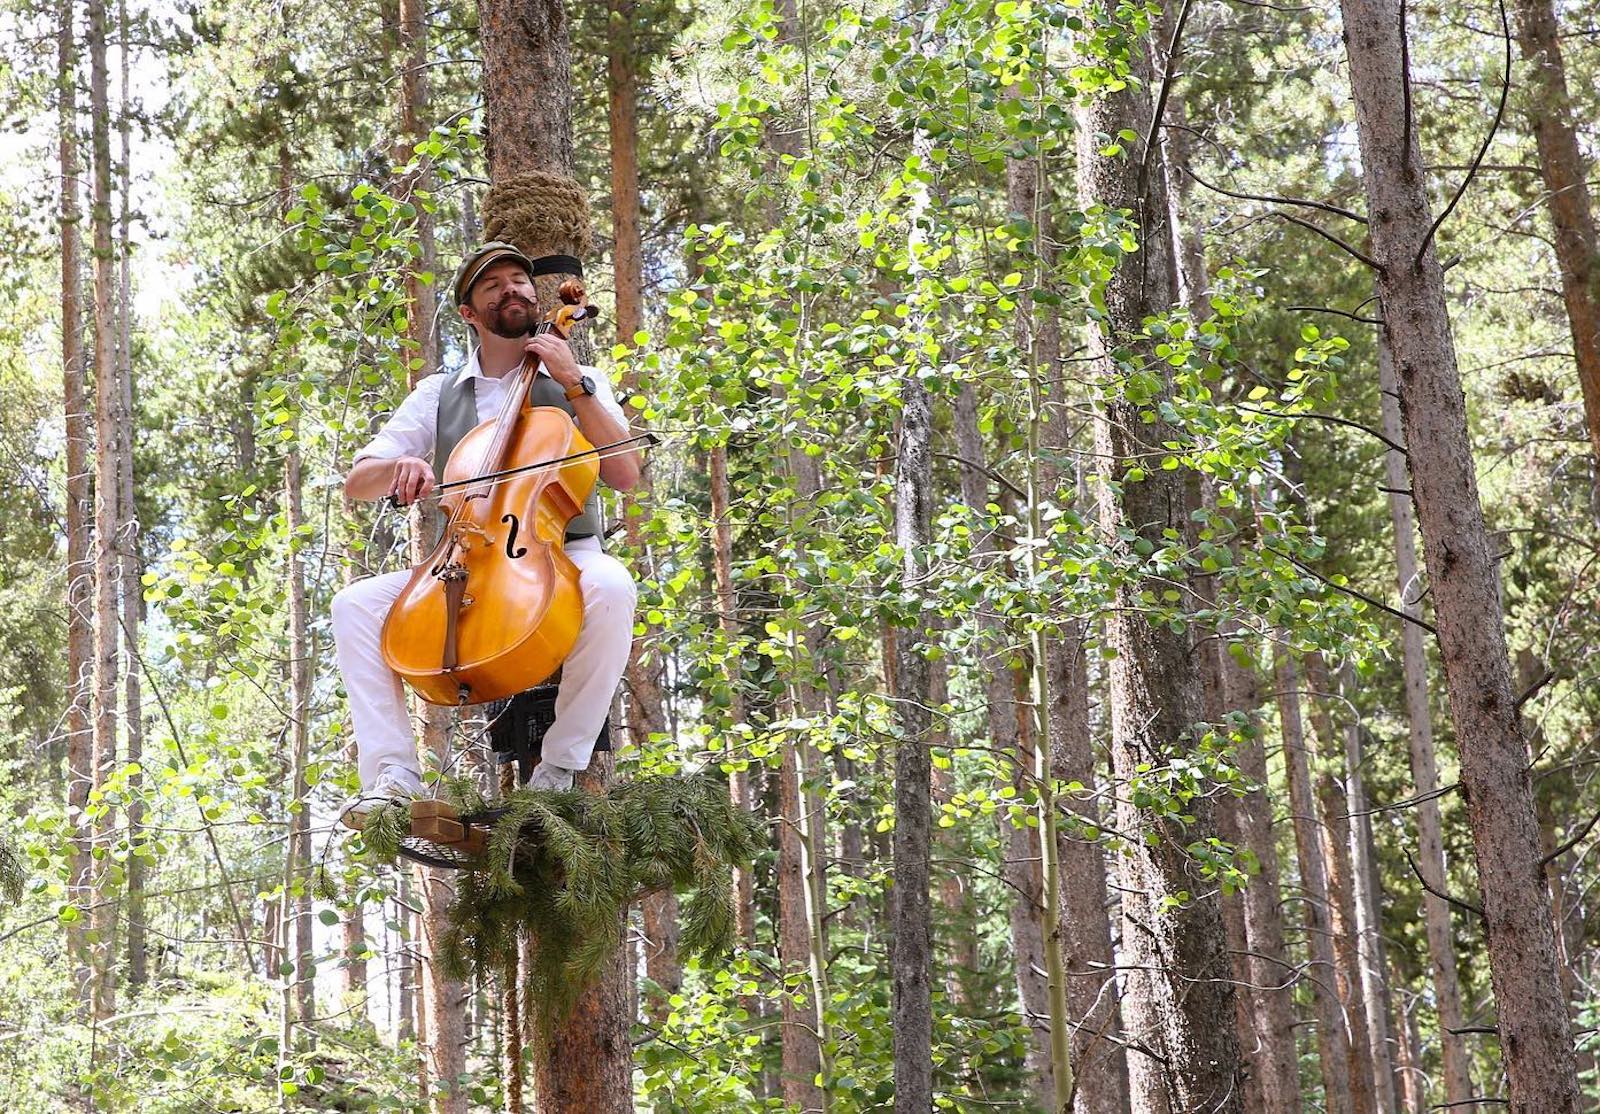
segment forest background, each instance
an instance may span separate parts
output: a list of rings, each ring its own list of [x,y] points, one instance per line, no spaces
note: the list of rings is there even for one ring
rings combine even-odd
[[[1001,1110],[1591,1109],[1600,1104],[1592,934],[1597,547],[1600,543],[1600,322],[1590,190],[1600,33],[1591,5],[1173,2],[1162,6],[995,2],[471,5],[0,0],[3,228],[0,779],[0,1090],[9,1109]],[[454,976],[435,960],[457,875],[382,865],[333,824],[355,770],[326,615],[342,583],[407,562],[405,516],[342,499],[349,456],[417,378],[466,356],[444,279],[493,218],[516,99],[482,72],[519,41],[554,51],[510,74],[590,200],[594,233],[580,254],[602,317],[584,341],[660,444],[639,492],[610,504],[613,550],[639,577],[638,648],[615,711],[621,780],[707,772],[771,834],[731,888],[729,956],[679,957],[679,903],[661,891],[637,904],[618,961],[552,1033],[504,970]],[[498,787],[472,720],[455,725],[442,772]]]

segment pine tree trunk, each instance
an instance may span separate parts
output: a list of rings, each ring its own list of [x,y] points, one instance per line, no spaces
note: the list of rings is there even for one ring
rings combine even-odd
[[[1275,677],[1291,817],[1300,875],[1304,927],[1309,963],[1307,968],[1324,1093],[1324,1107],[1332,1114],[1353,1114],[1349,1068],[1350,1042],[1337,992],[1336,967],[1330,923],[1327,878],[1301,713],[1301,691],[1293,661],[1287,650],[1279,649],[1276,654]],[[1280,641],[1290,644],[1289,632],[1281,632]]]
[[[1374,1069],[1375,1103],[1378,1114],[1396,1114],[1398,1101],[1393,1039],[1389,1029],[1387,1001],[1390,993],[1385,977],[1381,924],[1376,901],[1376,882],[1371,851],[1372,832],[1364,781],[1360,723],[1352,716],[1346,723],[1343,739],[1345,779],[1341,805],[1335,809],[1343,814],[1351,873],[1350,884],[1356,942],[1356,955],[1368,1036],[1368,1052]],[[1347,665],[1339,681],[1342,692],[1353,695],[1352,672]]]
[[[1249,974],[1248,980],[1254,1050],[1252,1061],[1259,1072],[1260,1108],[1266,1114],[1298,1114],[1301,1110],[1292,994],[1299,975],[1288,959],[1283,930],[1279,859],[1273,828],[1273,810],[1258,710],[1261,700],[1256,670],[1225,652],[1222,662],[1227,706],[1249,712],[1251,722],[1241,736],[1236,759],[1241,773],[1257,787],[1238,800],[1235,813],[1242,845],[1255,859],[1260,869],[1242,891]]]
[[[1185,123],[1185,102],[1180,85],[1169,97],[1161,136],[1168,190],[1172,243],[1179,300],[1196,323],[1212,315],[1206,292],[1209,284],[1202,240],[1193,227],[1188,202],[1193,183],[1188,174],[1190,132]],[[1240,1041],[1241,1053],[1247,1064],[1244,1099],[1247,1109],[1261,1109],[1265,1102],[1261,1079],[1270,1067],[1263,1062],[1264,1046],[1253,1038],[1254,1029],[1249,950],[1242,892],[1221,896],[1223,920],[1231,967],[1237,987],[1234,1022]],[[1226,645],[1219,629],[1196,627],[1194,650],[1200,673],[1205,721],[1224,726],[1230,713],[1243,710],[1229,707],[1225,670]],[[1208,478],[1195,473],[1188,484],[1190,514],[1185,534],[1192,548],[1200,542],[1201,520],[1195,512],[1217,513],[1215,486]],[[1215,803],[1218,834],[1231,848],[1243,847],[1238,801],[1225,793]],[[1216,576],[1207,574],[1193,576],[1195,599],[1205,609],[1217,606]],[[1156,46],[1172,42],[1179,9],[1167,0]]]
[[[131,348],[133,317],[131,266],[131,121],[129,24],[125,0],[120,0],[121,68],[119,231],[118,365],[121,407],[128,419],[119,440],[118,471],[123,520],[119,541],[122,592],[121,615],[129,665],[124,675],[125,759],[132,766],[142,761],[144,732],[140,671],[132,665],[137,654],[142,595],[139,549],[140,528],[134,492],[134,373]],[[147,977],[144,859],[130,854],[126,864],[128,985],[143,986]],[[131,773],[127,779],[130,798],[127,810],[129,847],[140,846],[144,806],[139,797],[143,787],[142,773]]]
[[[68,814],[76,828],[70,864],[70,893],[73,904],[82,910],[89,905],[88,876],[90,859],[83,815],[93,777],[90,720],[94,630],[92,608],[93,565],[90,556],[89,406],[82,338],[82,285],[80,189],[76,109],[77,67],[74,0],[62,0],[58,36],[59,158],[62,182],[60,206],[61,320],[65,449],[66,600],[67,612],[67,705],[65,718]],[[85,986],[90,975],[83,920],[67,925],[68,954],[78,981]]]
[[[1025,1057],[1038,1102],[1047,1109],[1054,1101],[1054,1080],[1051,1054],[1049,992],[1044,935],[1044,882],[1037,828],[1014,823],[1002,810],[998,822],[1003,857],[1002,873],[1010,898],[1009,920],[1016,979],[1023,1018],[1032,1035]],[[1027,791],[1035,757],[1031,747],[1022,747],[1021,719],[1027,710],[1019,706],[1014,668],[1008,664],[1018,650],[1013,632],[1003,630],[1000,620],[985,611],[978,619],[984,649],[976,667],[981,675],[989,746],[999,762],[1011,761],[1011,785],[1020,795]],[[988,457],[981,436],[975,387],[963,382],[954,406],[954,428],[963,500],[979,523],[987,515],[988,479],[981,467]],[[972,549],[975,562],[985,567],[1001,561],[999,544],[988,532],[979,533]],[[897,638],[897,662],[905,651]],[[895,688],[897,702],[902,693],[898,679]]]
[[[452,871],[420,867],[417,872],[421,896],[418,939],[421,975],[416,986],[417,1037],[424,1056],[422,1075],[424,1090],[436,1114],[466,1114],[466,1097],[458,1084],[465,1067],[465,1005],[470,994],[461,981],[451,978],[435,960],[438,940],[447,927],[446,911],[454,895]],[[407,269],[407,339],[411,362],[411,387],[437,369],[438,353],[431,309],[434,288],[422,285],[419,274],[436,270],[432,215],[418,205],[417,233],[422,255]],[[415,145],[427,134],[426,119],[428,100],[426,73],[428,12],[421,0],[400,0],[399,29],[405,68],[401,76],[401,130]],[[434,754],[439,769],[448,768],[448,712],[416,700],[422,724],[421,748]],[[421,517],[412,515],[411,541],[415,558],[421,561],[424,535]],[[425,175],[419,181],[402,183],[403,190],[426,185]]]
[[[117,440],[124,422],[116,366],[116,334],[112,305],[116,283],[113,267],[106,10],[104,0],[89,0],[93,168],[93,296],[96,429],[95,534],[93,787],[100,790],[116,764],[120,633],[118,615],[119,564],[116,549],[121,517]],[[91,914],[93,982],[91,998],[95,1018],[109,1017],[114,1010],[115,909],[111,887],[109,853],[93,868],[93,909]],[[95,843],[109,851],[114,816],[109,807],[93,825]]]
[[[484,68],[487,150],[491,183],[499,184],[533,170],[573,177],[572,82],[568,16],[564,5],[543,0],[531,4],[500,0],[480,0],[478,7]],[[535,1044],[535,1089],[542,1114],[579,1110],[597,1114],[632,1111],[629,986],[623,950],[619,949],[598,980],[581,998],[569,1017],[556,1026],[553,1040]],[[550,229],[546,242],[525,242],[517,245],[532,256],[578,253],[580,229]],[[615,775],[614,758],[598,753],[578,784],[591,791],[602,791]],[[566,276],[552,275],[537,279],[541,305],[555,304],[555,289]],[[571,339],[580,362],[592,362],[592,338],[580,330]],[[530,1014],[540,1005],[529,1003]]]
[[[1555,231],[1554,243],[1591,447],[1600,467],[1600,286],[1600,254],[1587,179],[1586,165],[1580,149],[1560,44],[1559,26],[1553,0],[1516,0],[1517,36],[1524,59],[1530,95],[1529,124],[1535,139],[1548,209]]]
[[[1423,893],[1423,914],[1437,1011],[1446,1103],[1465,1103],[1472,1095],[1469,1058],[1461,1032],[1464,1022],[1449,903],[1438,894],[1449,892],[1438,797],[1438,779],[1428,687],[1427,651],[1421,622],[1424,586],[1417,560],[1414,522],[1405,455],[1389,449],[1385,454],[1389,509],[1395,537],[1396,572],[1400,609],[1414,621],[1401,622],[1402,671],[1410,766],[1417,803],[1410,811],[1417,825],[1417,868],[1428,884]],[[1377,339],[1382,431],[1387,439],[1403,448],[1406,443],[1393,358],[1385,335]]]
[[[1491,973],[1511,1108],[1548,1114],[1579,1109],[1572,1038],[1556,964],[1525,746],[1514,702],[1491,546],[1480,503],[1440,264],[1429,236],[1433,221],[1414,122],[1405,115],[1410,105],[1396,0],[1341,0],[1352,87],[1386,338],[1395,361],[1414,499],[1421,528],[1451,713],[1460,745],[1461,780],[1477,860]]]
[[[1307,694],[1315,745],[1309,748],[1318,810],[1319,839],[1326,871],[1328,918],[1334,962],[1335,988],[1346,1033],[1347,1083],[1350,1090],[1350,1108],[1357,1114],[1376,1114],[1378,1106],[1376,1053],[1370,1037],[1355,904],[1354,883],[1343,747],[1335,731],[1327,703],[1334,696],[1326,666],[1320,654],[1313,653],[1305,659]]]
[[[639,186],[637,166],[636,47],[631,0],[608,0],[607,75],[611,173],[611,204],[617,343],[633,346],[635,334],[643,328],[643,289]],[[667,995],[677,992],[682,980],[678,951],[678,903],[675,894],[666,889],[646,896],[642,903],[646,974]],[[624,679],[629,699],[627,720],[630,739],[637,750],[646,750],[652,735],[666,731],[659,678],[662,658],[658,649],[653,662],[642,658],[651,640],[648,636],[634,641]],[[622,516],[627,548],[642,571],[647,552],[643,532],[644,508],[654,502],[648,462],[638,487],[622,496]],[[621,395],[625,400],[639,391],[638,374],[632,367],[622,383]],[[668,1007],[659,997],[652,1005],[652,1016],[664,1021]]]
[[[1123,960],[1129,966],[1123,1008],[1129,1039],[1154,1050],[1164,1059],[1135,1056],[1129,1061],[1133,1108],[1141,1111],[1242,1110],[1242,1074],[1234,1026],[1234,992],[1219,899],[1214,884],[1203,881],[1186,848],[1215,834],[1209,797],[1189,802],[1190,823],[1135,805],[1127,789],[1147,762],[1158,769],[1183,756],[1192,727],[1201,717],[1199,681],[1186,634],[1148,616],[1139,593],[1171,586],[1135,577],[1119,589],[1106,621],[1106,643],[1117,653],[1110,665],[1113,766],[1120,782],[1117,826],[1133,839],[1125,852]],[[1120,261],[1105,288],[1106,319],[1093,330],[1091,347],[1105,400],[1096,425],[1096,452],[1110,482],[1100,488],[1100,521],[1105,541],[1132,562],[1129,533],[1160,550],[1164,528],[1183,533],[1185,497],[1181,472],[1158,469],[1130,478],[1130,469],[1164,453],[1161,442],[1172,439],[1168,424],[1128,394],[1118,360],[1133,357],[1158,375],[1157,400],[1171,390],[1164,366],[1140,334],[1145,317],[1171,309],[1174,281],[1160,153],[1134,141],[1119,158],[1100,155],[1101,136],[1150,134],[1149,59],[1138,42],[1133,43],[1128,86],[1080,108],[1078,176],[1081,203],[1111,211],[1130,210],[1139,229],[1140,251]],[[1082,10],[1095,31],[1112,30],[1106,10],[1095,4]]]
[[[1121,1038],[1104,849],[1075,825],[1063,823],[1058,828],[1056,847],[1059,917],[1056,945],[1063,974],[1066,1018],[1071,1037],[1068,1057],[1074,1072],[1074,1108],[1082,1114],[1116,1114],[1128,1108],[1127,1060]],[[1088,670],[1083,645],[1084,625],[1077,621],[1044,643],[1045,717],[1049,769],[1056,782],[1083,784],[1084,794],[1056,797],[1056,804],[1096,831],[1102,822],[1095,796],[1098,779],[1089,716]],[[1063,506],[1076,501],[1077,476],[1056,462],[1072,447],[1073,408],[1082,403],[1055,385],[1041,395],[1041,429],[1048,448],[1039,461],[1039,492]],[[1048,164],[1037,157],[1007,160],[1007,202],[1009,211],[1030,215],[1045,275],[1051,262]],[[1016,315],[1016,341],[1036,372],[1056,368],[1061,347],[1059,310],[1038,306],[1030,296]],[[1046,1106],[1053,1105],[1054,1073],[1041,1079]],[[961,408],[968,405],[965,391],[958,403],[958,434],[967,425]],[[969,436],[977,444],[975,404]],[[1040,1003],[1039,1014],[1048,1019],[1048,1002]]]

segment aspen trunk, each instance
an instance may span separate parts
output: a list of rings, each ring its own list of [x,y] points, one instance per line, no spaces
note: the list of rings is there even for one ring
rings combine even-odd
[[[739,631],[732,575],[732,534],[729,519],[729,487],[726,446],[718,443],[707,454],[713,541],[713,567],[718,623],[726,645],[731,647],[737,643]],[[747,946],[754,941],[755,913],[753,883],[748,866],[735,868],[735,923],[738,940]],[[738,656],[730,656],[725,667],[727,682],[731,688],[730,719],[735,724],[747,722]],[[730,776],[730,794],[736,807],[749,810],[752,806],[749,770],[736,768]]]
[[[928,660],[922,649],[927,636],[917,627],[905,629],[896,664],[896,717],[898,730],[894,782],[893,886],[891,908],[895,1107],[897,1114],[929,1111],[933,1104],[932,1055],[932,954],[930,892],[932,805]],[[907,367],[904,374],[895,486],[896,543],[902,552],[903,591],[926,590],[926,550],[932,534],[932,403],[918,367]]]
[[[1517,36],[1527,67],[1530,101],[1529,123],[1538,151],[1547,207],[1554,227],[1554,243],[1591,448],[1600,466],[1600,289],[1600,254],[1587,179],[1586,165],[1579,146],[1560,44],[1559,26],[1553,0],[1516,0]]]
[[[1423,912],[1439,1030],[1445,1097],[1447,1103],[1465,1103],[1471,1096],[1470,1063],[1461,1033],[1464,1022],[1449,904],[1437,894],[1448,892],[1431,710],[1429,705],[1427,651],[1421,626],[1424,586],[1417,560],[1414,521],[1405,456],[1390,449],[1385,452],[1389,510],[1395,537],[1396,572],[1400,608],[1412,621],[1401,622],[1402,670],[1410,766],[1417,803],[1412,810],[1417,826],[1417,867],[1428,886],[1423,891]],[[1400,414],[1399,387],[1389,342],[1379,335],[1378,358],[1382,431],[1387,439],[1402,447],[1407,444]]]
[[[1490,968],[1511,1108],[1548,1114],[1579,1109],[1571,1032],[1556,962],[1528,770],[1529,758],[1515,708],[1490,541],[1481,508],[1440,265],[1430,237],[1433,221],[1414,122],[1404,116],[1410,107],[1396,0],[1341,0],[1368,211],[1386,336],[1395,362],[1414,498],[1423,539],[1451,713],[1461,749],[1461,779],[1478,867]]]
[[[359,1000],[357,1018],[369,1019],[368,962],[364,957],[369,948],[367,938],[366,909],[359,890],[353,895],[342,922],[342,987],[345,998],[352,1003]],[[346,525],[345,552],[345,581],[349,583],[361,578],[366,559],[354,544],[360,533],[358,526],[362,519],[356,503],[347,497],[343,501],[343,521]],[[347,732],[342,756],[352,770],[357,764],[357,753],[353,734]]]
[[[1233,1030],[1234,992],[1218,895],[1187,855],[1190,843],[1215,834],[1209,797],[1189,802],[1192,823],[1135,806],[1127,789],[1146,762],[1158,768],[1183,755],[1193,725],[1201,718],[1199,682],[1187,635],[1147,616],[1139,593],[1169,587],[1136,576],[1119,589],[1106,621],[1106,642],[1117,653],[1110,666],[1113,767],[1120,783],[1117,827],[1134,838],[1124,853],[1124,961],[1129,967],[1123,1007],[1129,1038],[1159,1052],[1162,1061],[1137,1055],[1129,1061],[1133,1108],[1140,1111],[1242,1110],[1242,1083],[1237,1039]],[[1128,394],[1118,362],[1130,358],[1144,362],[1157,378],[1157,401],[1171,390],[1164,366],[1140,335],[1144,318],[1171,309],[1174,282],[1160,152],[1132,142],[1123,156],[1108,158],[1098,153],[1107,136],[1150,134],[1149,58],[1134,42],[1128,85],[1079,109],[1079,198],[1086,208],[1131,212],[1139,230],[1139,251],[1118,263],[1105,289],[1106,318],[1092,330],[1091,347],[1105,400],[1096,425],[1096,451],[1109,480],[1100,491],[1100,520],[1105,542],[1135,561],[1129,534],[1158,550],[1166,544],[1162,530],[1184,531],[1184,480],[1178,470],[1129,475],[1134,465],[1163,454],[1162,442],[1172,438],[1168,424]],[[1083,9],[1094,30],[1114,30],[1106,10],[1097,5]]]
[[[112,307],[115,285],[113,266],[106,9],[104,0],[89,0],[90,31],[93,174],[93,296],[96,429],[95,530],[93,788],[102,788],[116,764],[120,632],[118,618],[119,565],[116,547],[121,521],[117,441],[124,424],[116,362],[116,335]],[[93,976],[91,998],[94,1017],[102,1019],[114,1013],[115,922],[108,855],[93,868],[93,907],[89,923],[96,940],[91,949]],[[93,824],[96,845],[109,844],[114,818],[109,809]]]
[[[290,716],[289,839],[286,850],[285,892],[286,914],[292,915],[293,979],[286,979],[286,994],[293,992],[293,1018],[302,1025],[315,1016],[314,994],[315,980],[312,928],[310,819],[307,770],[309,760],[312,672],[316,651],[310,632],[304,563],[299,551],[299,532],[304,521],[302,471],[298,441],[292,438],[285,459],[285,528],[291,542],[288,571]],[[298,418],[292,420],[293,435],[298,438]]]
[[[77,66],[74,0],[62,0],[58,36],[59,158],[62,180],[60,205],[61,319],[65,453],[65,483],[67,647],[67,705],[65,717],[68,814],[75,828],[70,870],[70,898],[79,909],[89,906],[88,877],[90,859],[83,812],[93,777],[90,720],[94,630],[92,608],[93,565],[90,556],[89,424],[86,373],[82,343],[81,209],[76,109]],[[82,920],[67,925],[68,951],[77,980],[87,986],[89,967]]]

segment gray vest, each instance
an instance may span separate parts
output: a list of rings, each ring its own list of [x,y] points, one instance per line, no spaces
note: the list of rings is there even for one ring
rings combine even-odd
[[[436,479],[442,482],[444,469],[451,453],[463,437],[479,424],[473,380],[465,374],[468,365],[464,365],[449,375],[441,390],[436,419],[436,437],[433,463]],[[575,417],[575,408],[565,397],[563,388],[547,374],[539,374],[529,390],[529,405],[556,407]],[[570,521],[565,537],[567,541],[599,536],[600,515],[597,492],[591,492],[582,513]]]

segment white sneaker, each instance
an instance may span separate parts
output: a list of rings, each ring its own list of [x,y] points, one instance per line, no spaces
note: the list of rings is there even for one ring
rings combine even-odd
[[[534,767],[526,786],[531,789],[552,790],[570,790],[574,783],[574,771],[542,761]]]
[[[340,819],[347,827],[359,828],[369,812],[383,803],[400,800],[409,800],[419,797],[422,792],[421,778],[412,771],[396,767],[389,767],[380,772],[373,785],[349,801],[341,810]]]

